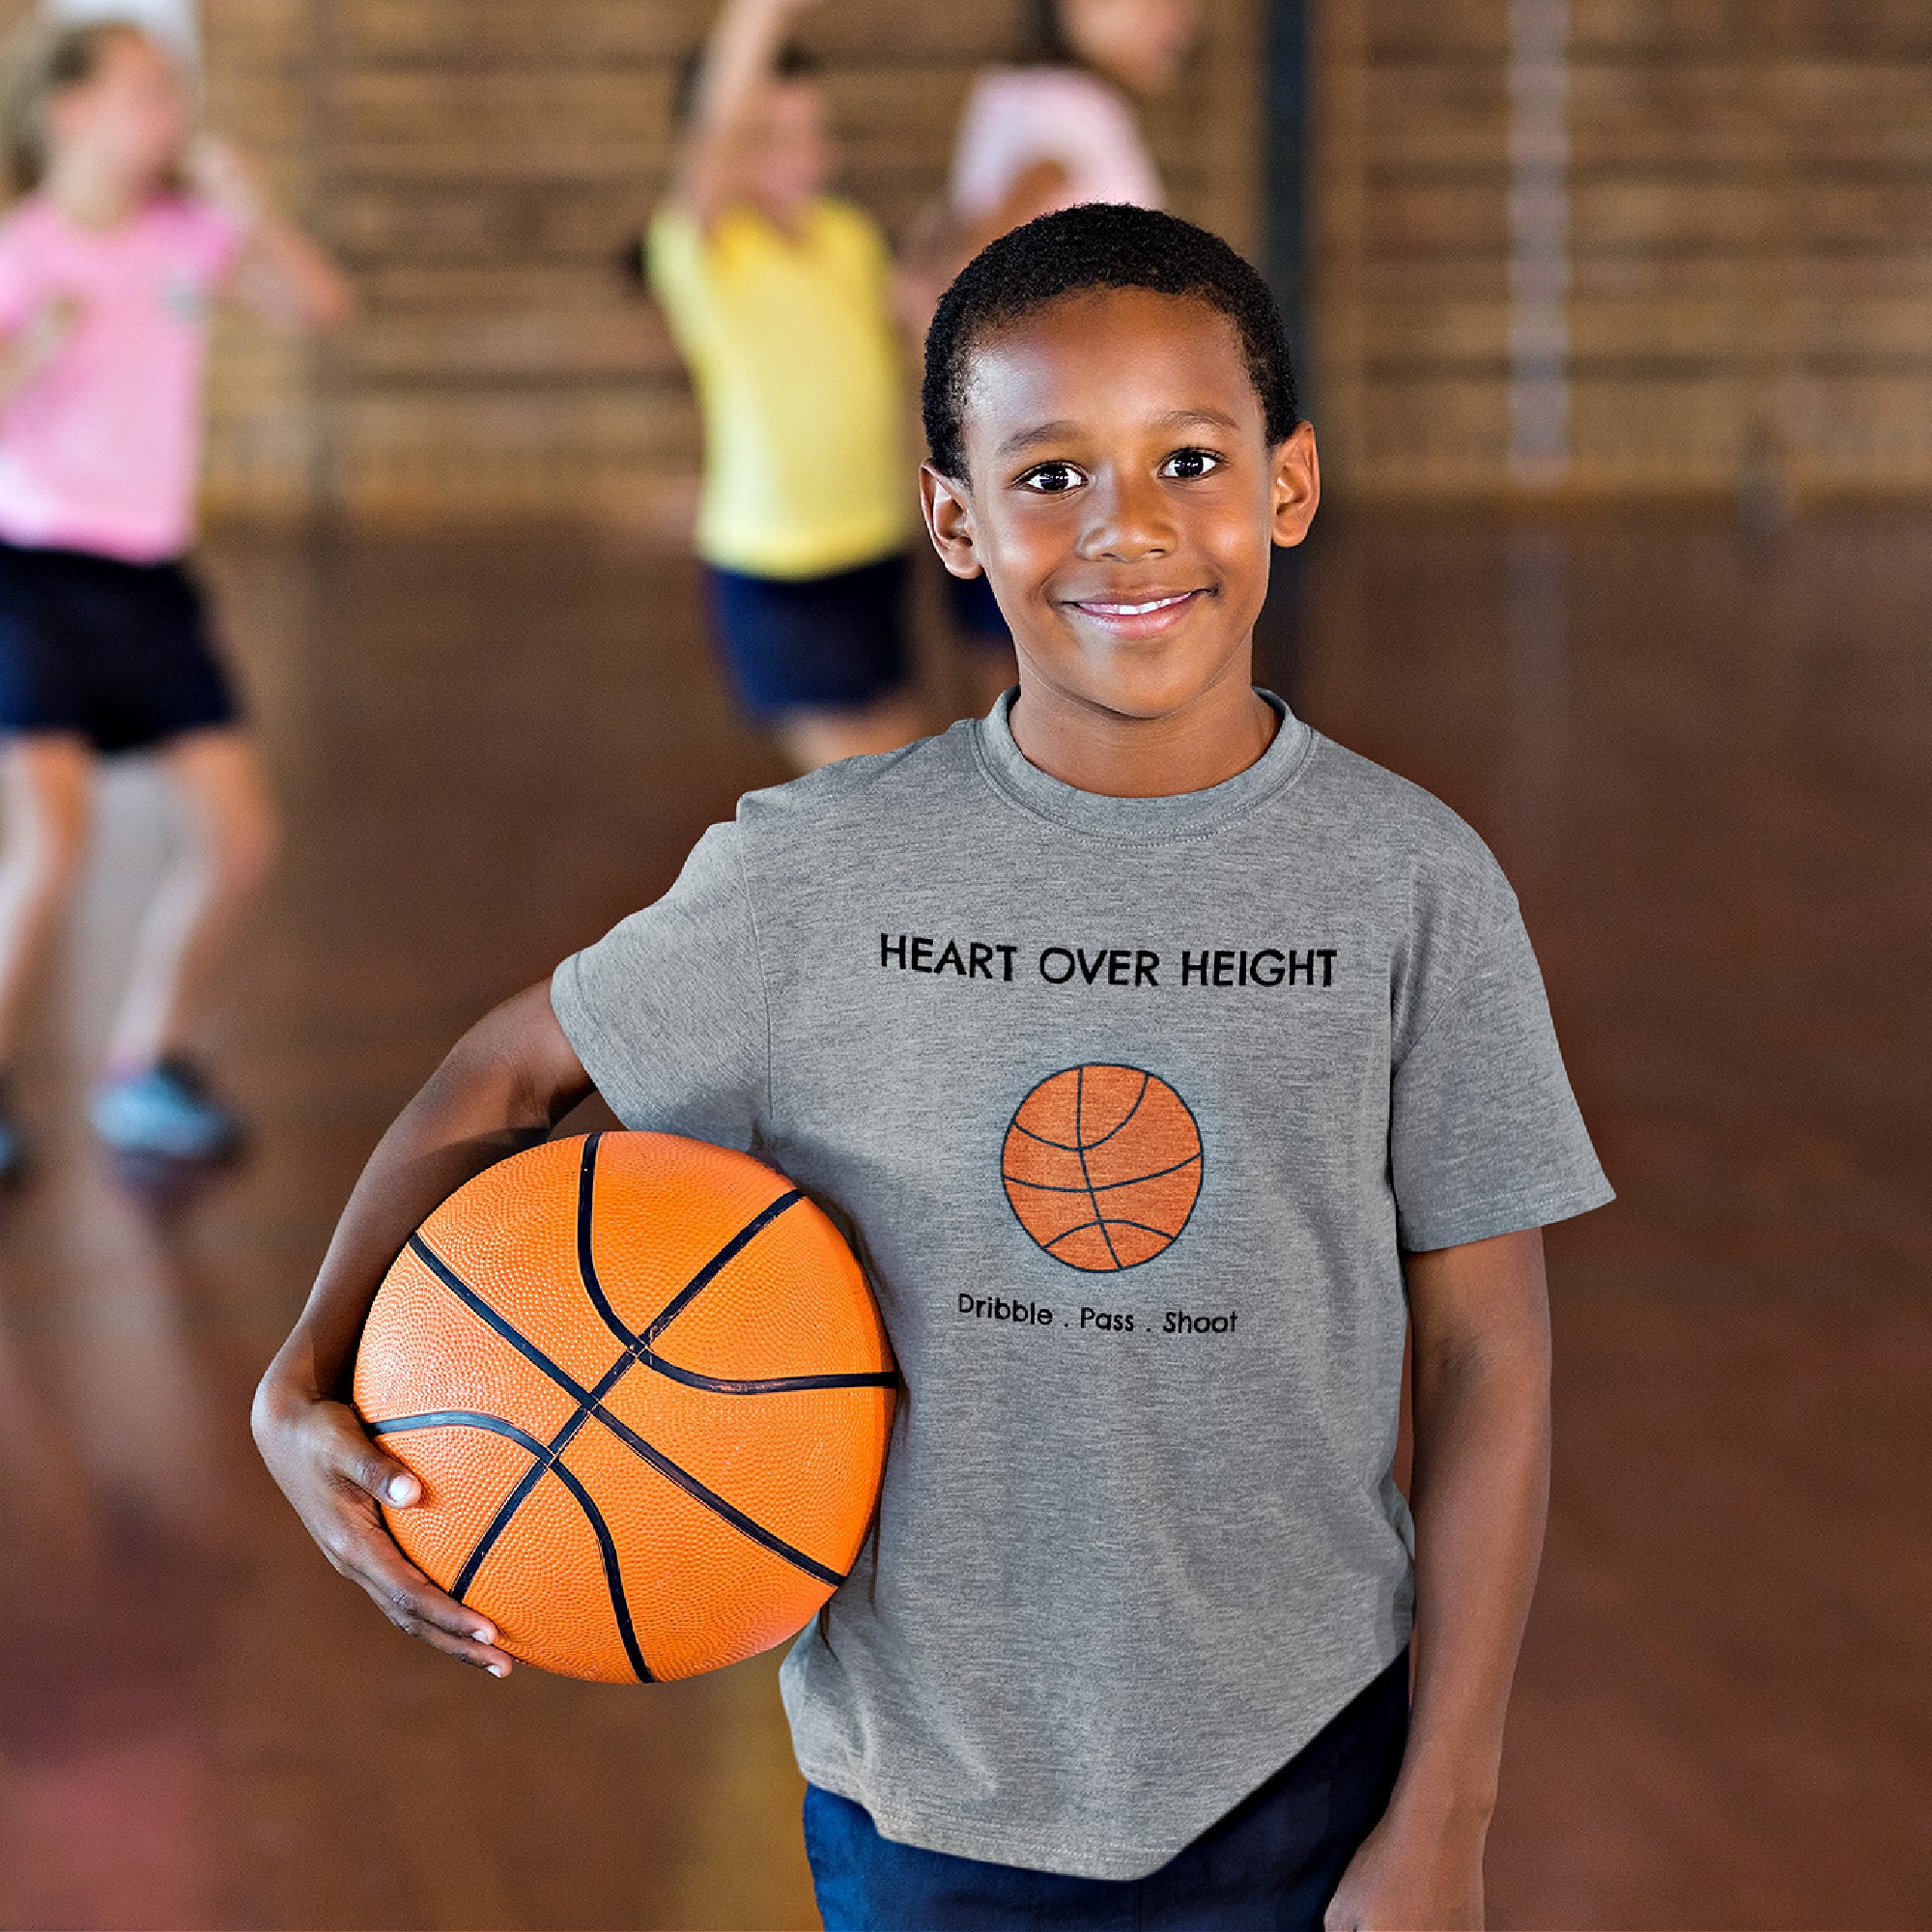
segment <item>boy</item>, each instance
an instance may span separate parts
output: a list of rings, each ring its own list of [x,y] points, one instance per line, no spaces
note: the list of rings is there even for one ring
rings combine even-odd
[[[682,129],[672,192],[650,225],[647,274],[692,372],[705,424],[705,471],[697,533],[713,627],[740,702],[772,730],[798,770],[900,745],[914,734],[902,611],[911,503],[903,464],[901,369],[888,247],[869,216],[825,191],[832,165],[821,99],[804,55],[781,42],[787,20],[804,0],[730,0],[702,56],[685,69],[673,109]]]
[[[1296,417],[1278,316],[1260,277],[1221,242],[1164,213],[1094,205],[1042,217],[987,247],[946,295],[927,341],[925,521],[951,571],[986,571],[1017,640],[1022,681],[984,721],[745,801],[700,841],[672,893],[478,1025],[392,1128],[357,1186],[306,1311],[258,1398],[258,1439],[311,1531],[404,1629],[500,1674],[491,1631],[403,1562],[373,1509],[417,1492],[338,1402],[375,1284],[418,1220],[485,1162],[543,1135],[595,1082],[626,1122],[759,1149],[857,1227],[905,1381],[873,1544],[784,1666],[819,1902],[829,1925],[1474,1925],[1507,1694],[1541,1541],[1548,1448],[1548,1333],[1539,1228],[1609,1198],[1565,1081],[1535,964],[1508,886],[1476,836],[1429,796],[1319,737],[1248,681],[1271,545],[1299,542],[1319,497],[1314,436]],[[1192,1214],[1136,1230],[1135,1194],[1094,1178],[1071,1243],[1004,1198],[1008,1138],[1042,1122],[1027,1096],[1075,1069],[1059,1146],[1099,1150],[1115,1123],[1083,1118],[1084,1080],[1117,1091],[1122,1065],[1199,1130]],[[1414,1328],[1414,1522],[1392,1478],[1406,1321]],[[1406,1657],[1418,1605],[1413,1728]]]

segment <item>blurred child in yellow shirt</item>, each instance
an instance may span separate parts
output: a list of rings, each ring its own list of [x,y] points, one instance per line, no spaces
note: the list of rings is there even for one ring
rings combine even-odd
[[[894,749],[919,731],[908,691],[903,596],[914,498],[891,261],[885,239],[867,214],[826,191],[835,159],[809,60],[783,39],[790,18],[808,0],[728,0],[706,46],[682,74],[676,106],[681,134],[675,180],[647,235],[647,273],[693,376],[705,429],[705,466],[697,536],[715,634],[737,696],[802,771],[853,754]]]

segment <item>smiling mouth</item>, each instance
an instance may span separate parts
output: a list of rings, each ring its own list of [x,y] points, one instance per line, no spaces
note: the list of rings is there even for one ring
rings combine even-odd
[[[1134,602],[1106,600],[1073,600],[1074,607],[1092,615],[1112,618],[1138,617],[1176,608],[1204,593],[1197,591],[1185,591]]]

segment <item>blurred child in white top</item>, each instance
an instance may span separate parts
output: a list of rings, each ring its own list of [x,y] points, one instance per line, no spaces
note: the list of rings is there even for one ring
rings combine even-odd
[[[1093,201],[1161,207],[1161,183],[1141,132],[1136,102],[1164,95],[1175,85],[1196,42],[1200,20],[1200,0],[1029,0],[1020,61],[987,70],[978,77],[961,115],[944,205],[926,213],[914,248],[925,292],[933,301],[958,269],[996,237],[1042,213]]]
[[[1136,102],[1164,95],[1176,84],[1199,34],[1200,0],[1027,0],[1020,61],[985,70],[976,81],[962,111],[945,197],[922,216],[909,242],[900,293],[905,324],[922,339],[940,295],[962,267],[996,238],[1045,213],[1092,202],[1161,208],[1163,187],[1142,134]],[[975,707],[983,711],[1016,675],[1009,633],[984,577],[946,580],[954,628],[966,645],[964,667]]]

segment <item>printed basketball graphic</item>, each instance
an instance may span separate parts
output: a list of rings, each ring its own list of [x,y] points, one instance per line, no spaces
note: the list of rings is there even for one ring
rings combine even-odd
[[[1015,1113],[1005,1141],[1002,1169],[1005,1190],[1018,1221],[1047,1254],[1084,1271],[1112,1271],[1137,1266],[1167,1250],[1187,1224],[1199,1191],[1204,1152],[1196,1121],[1178,1094],[1155,1074],[1124,1065],[1092,1065],[1057,1072],[1033,1089]]]

